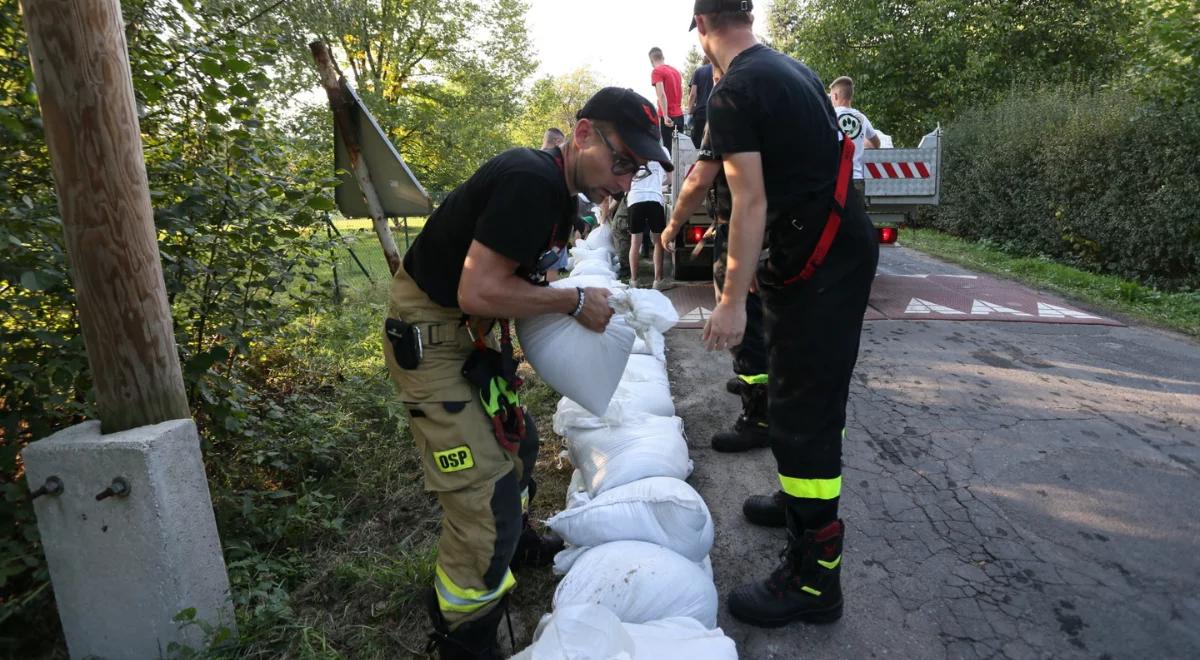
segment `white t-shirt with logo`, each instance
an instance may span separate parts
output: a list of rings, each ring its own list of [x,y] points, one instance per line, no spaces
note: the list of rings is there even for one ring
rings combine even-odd
[[[855,149],[853,168],[853,179],[864,179],[864,172],[862,162],[862,156],[865,140],[876,138],[877,134],[868,118],[861,112],[855,109],[846,107],[836,107],[839,127],[845,135],[854,141]]]
[[[650,161],[647,165],[650,172],[649,176],[639,180],[635,179],[631,185],[631,189],[627,197],[628,205],[644,202],[656,202],[660,204],[664,203],[662,188],[665,172],[657,161]]]

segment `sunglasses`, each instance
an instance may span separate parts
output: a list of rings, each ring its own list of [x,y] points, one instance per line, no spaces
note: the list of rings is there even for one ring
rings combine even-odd
[[[642,180],[649,176],[651,173],[647,165],[639,165],[634,161],[619,153],[613,146],[604,133],[599,127],[594,127],[597,133],[605,145],[610,151],[613,159],[613,163],[611,167],[611,171],[614,175],[621,176],[633,174],[633,180]]]

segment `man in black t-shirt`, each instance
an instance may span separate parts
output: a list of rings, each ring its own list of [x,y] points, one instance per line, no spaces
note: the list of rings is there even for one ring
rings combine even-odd
[[[652,159],[671,169],[669,155],[662,146],[654,107],[633,91],[607,87],[592,97],[577,115],[578,121],[564,145],[549,150],[512,149],[488,161],[439,205],[413,243],[391,285],[384,349],[389,373],[409,411],[412,434],[421,458],[426,489],[436,493],[444,515],[434,581],[428,604],[442,658],[499,657],[494,635],[503,610],[498,604],[515,583],[509,564],[547,564],[562,545],[536,536],[522,512],[535,491],[531,477],[539,448],[534,420],[523,413],[508,386],[507,360],[482,349],[497,346],[490,329],[496,319],[506,331],[506,319],[556,313],[568,314],[590,330],[603,332],[613,312],[608,303],[609,290],[598,288],[561,289],[544,286],[546,270],[555,264],[572,228],[578,192],[595,202],[629,191],[634,176]],[[491,385],[483,389],[463,376],[467,365],[472,376],[483,375]]]
[[[756,292],[752,291],[747,294],[745,303],[746,327],[742,342],[730,348],[735,376],[726,385],[727,390],[740,396],[743,410],[730,430],[719,431],[712,436],[711,445],[715,451],[732,453],[767,447],[769,440],[767,351],[763,329],[762,299]],[[715,225],[713,248],[713,279],[718,301],[725,286],[727,249],[732,198],[720,157],[713,153],[707,133],[703,138],[697,162],[684,180],[673,207],[670,221],[660,238],[665,250],[703,201],[707,203],[709,214]]]
[[[782,488],[775,495],[752,498],[742,507],[748,519],[759,524],[786,525],[789,539],[784,561],[767,579],[740,587],[727,599],[731,615],[755,625],[776,626],[795,621],[823,623],[839,619],[843,608],[840,580],[844,526],[837,514],[841,487],[841,445],[844,437],[849,386],[858,351],[862,322],[878,257],[878,245],[860,195],[849,185],[852,150],[844,149],[832,106],[818,77],[804,65],[756,42],[750,0],[695,0],[692,23],[704,52],[724,75],[711,94],[707,112],[713,152],[722,158],[732,197],[731,216],[725,287],[703,333],[709,349],[725,349],[743,342],[746,294],[755,280],[763,297],[768,351],[768,432]]]
[[[703,142],[707,120],[707,103],[714,85],[714,70],[706,55],[704,57],[702,65],[697,68],[692,77],[689,94],[689,106],[692,117],[692,131],[691,135],[694,146],[699,150]]]

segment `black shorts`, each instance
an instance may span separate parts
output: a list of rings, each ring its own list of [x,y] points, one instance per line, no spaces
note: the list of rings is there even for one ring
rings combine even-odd
[[[629,207],[630,232],[635,235],[640,234],[648,227],[651,233],[661,233],[666,227],[665,209],[661,203],[650,201],[635,203]]]

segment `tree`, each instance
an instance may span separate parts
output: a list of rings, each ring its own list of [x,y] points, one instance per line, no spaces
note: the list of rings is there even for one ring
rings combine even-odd
[[[683,74],[683,80],[685,89],[690,85],[696,70],[701,66],[702,56],[697,46],[692,46],[687,55],[685,63],[685,70]]]
[[[1123,68],[1128,58],[1121,39],[1137,22],[1136,6],[1126,0],[1098,0],[1086,3],[1069,0],[1015,0],[1009,3],[981,0],[775,0],[769,18],[771,38],[777,48],[807,63],[826,81],[848,74],[857,82],[856,105],[866,111],[880,128],[897,136],[897,144],[910,144],[940,121],[945,124],[967,108],[994,101],[1011,88],[1047,83],[1104,80]]]
[[[575,115],[588,99],[604,85],[595,72],[586,66],[569,73],[557,76],[547,76],[535,81],[527,95],[523,112],[514,123],[513,136],[519,145],[536,147],[540,145],[546,128],[556,127],[568,134],[575,123]]]

